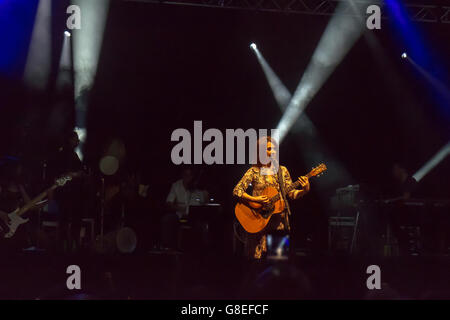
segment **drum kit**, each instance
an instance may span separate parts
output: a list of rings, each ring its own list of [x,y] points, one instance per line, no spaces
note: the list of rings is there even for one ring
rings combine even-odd
[[[106,233],[104,232],[105,210],[105,200],[107,199],[105,191],[105,181],[103,177],[101,180],[101,197],[100,204],[101,202],[100,215],[100,234],[96,237],[94,245],[94,251],[101,254],[113,254],[117,253],[128,254],[135,251],[137,244],[137,233],[129,226],[125,226],[125,208],[122,204],[122,212],[119,226]],[[113,194],[116,194],[120,192],[120,188],[113,188]],[[109,192],[108,200],[114,196]]]
[[[132,253],[136,249],[137,243],[137,236],[134,230],[130,227],[121,227],[121,228],[103,235],[100,234],[96,239],[94,246],[95,252],[103,254],[126,253]]]

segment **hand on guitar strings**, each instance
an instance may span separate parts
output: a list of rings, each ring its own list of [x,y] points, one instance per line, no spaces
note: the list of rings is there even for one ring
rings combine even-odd
[[[300,183],[303,190],[307,192],[310,190],[310,185],[308,177],[304,176],[300,176],[298,179]]]
[[[254,200],[253,201],[263,204],[268,204],[269,202],[269,198],[267,196],[263,195],[262,196],[258,196],[254,197]]]

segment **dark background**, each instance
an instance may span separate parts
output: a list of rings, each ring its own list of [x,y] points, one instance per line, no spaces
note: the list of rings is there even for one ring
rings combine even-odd
[[[170,152],[175,143],[170,141],[172,130],[185,127],[193,134],[194,120],[202,120],[204,129],[217,128],[223,131],[227,128],[275,128],[282,115],[260,66],[248,44],[255,42],[270,65],[290,91],[294,91],[331,17],[161,5],[113,1],[110,10],[95,84],[90,93],[91,101],[87,117],[88,139],[85,146],[85,160],[94,171],[98,171],[98,162],[113,139],[123,140],[126,151],[119,173],[138,170],[143,172],[156,202],[163,204],[172,182],[179,178],[179,168],[171,163]],[[443,107],[436,104],[425,82],[413,67],[400,58],[403,48],[400,41],[394,37],[389,21],[383,19],[382,30],[373,31],[385,56],[373,52],[362,36],[305,110],[316,128],[321,140],[348,171],[351,177],[315,188],[315,181],[311,180],[312,190],[309,196],[292,204],[297,230],[303,236],[312,236],[320,248],[324,246],[328,199],[339,187],[366,182],[379,194],[388,195],[392,181],[390,169],[394,161],[401,161],[412,174],[434,155],[448,140],[448,118],[442,117]],[[59,98],[51,87],[45,94],[25,93],[17,77],[2,79],[2,154],[10,154],[17,149],[21,127],[28,126],[27,147],[29,156],[38,162],[52,152],[59,142],[62,126],[54,123],[50,116]],[[204,165],[203,182],[217,201],[224,204],[225,214],[230,222],[233,216],[232,189],[248,167],[244,165]],[[421,23],[417,26],[423,32],[431,53],[445,74],[449,75],[450,25]],[[449,197],[449,163],[448,158],[425,177],[420,184],[419,196],[436,198]],[[317,163],[303,163],[301,153],[309,151],[301,146],[294,134],[289,134],[281,146],[280,159],[294,177],[304,174]],[[56,74],[61,44],[58,39],[64,28],[66,16],[62,2],[55,6],[54,34],[54,79]],[[334,171],[330,168],[328,174],[319,179],[331,179]],[[73,120],[69,116],[64,123],[68,128]]]

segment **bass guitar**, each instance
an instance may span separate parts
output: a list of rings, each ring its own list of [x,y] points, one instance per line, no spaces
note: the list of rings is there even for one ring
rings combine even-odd
[[[30,220],[26,218],[22,218],[22,215],[34,207],[46,197],[48,193],[66,184],[66,182],[72,180],[72,174],[69,174],[57,179],[56,179],[54,184],[50,187],[41,193],[21,208],[18,208],[9,214],[2,211],[0,211],[0,235],[3,234],[3,238],[9,238],[13,237],[20,225],[24,224]]]

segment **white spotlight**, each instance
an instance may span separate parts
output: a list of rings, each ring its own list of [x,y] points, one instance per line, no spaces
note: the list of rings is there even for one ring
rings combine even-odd
[[[404,59],[406,59],[408,56],[406,52],[405,52],[400,56]]]
[[[426,176],[429,172],[445,159],[450,152],[450,142],[449,142],[436,154],[420,169],[413,175],[414,179],[419,182],[422,178]]]
[[[81,160],[83,160],[84,156],[82,149],[84,143],[86,139],[86,133],[87,133],[85,128],[75,127],[74,130],[78,135],[80,143],[77,147],[75,151]]]
[[[24,72],[24,80],[27,86],[42,90],[46,88],[50,76],[51,66],[51,35],[52,13],[52,4],[51,0],[40,0],[37,10],[33,29],[30,42],[29,49]]]
[[[85,122],[86,113],[89,106],[89,98],[80,98],[85,89],[88,90],[93,86],[96,75],[101,48],[103,41],[103,36],[109,10],[110,0],[70,0],[71,4],[83,8],[83,14],[81,15],[83,22],[83,27],[73,34],[73,54],[74,84],[76,116],[76,125],[83,126]]]
[[[277,141],[280,144],[297,119],[301,114],[335,69],[345,57],[355,43],[363,33],[366,28],[366,22],[362,19],[357,17],[361,15],[365,15],[366,8],[359,8],[357,16],[347,14],[353,1],[340,1],[333,16],[330,20],[310,61],[290,102],[277,127],[280,131],[280,140]]]
[[[71,35],[72,34],[68,31],[65,31],[64,34],[66,37],[70,37]]]
[[[251,43],[250,47],[252,48],[250,49],[256,50],[257,47],[255,43]]]

